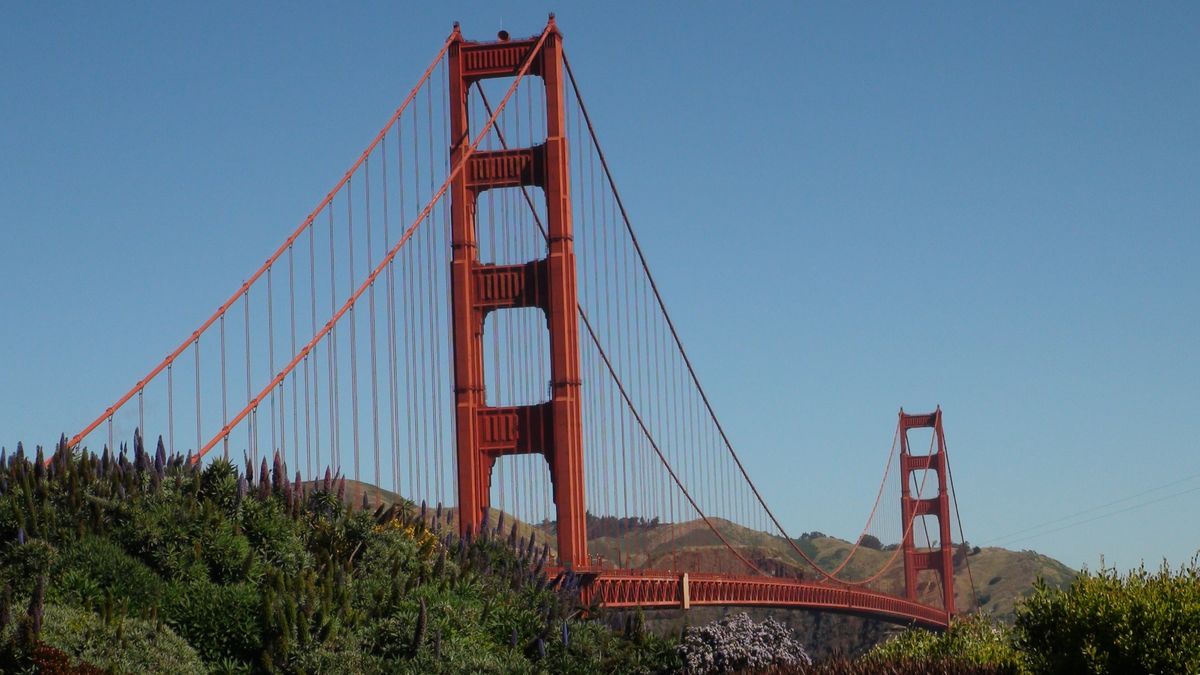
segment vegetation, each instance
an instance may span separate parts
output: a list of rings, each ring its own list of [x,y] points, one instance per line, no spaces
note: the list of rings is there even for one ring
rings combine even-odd
[[[184,457],[147,451],[136,436],[130,453],[57,453],[52,461],[0,452],[0,672],[171,673],[618,672],[794,672],[840,675],[883,673],[1007,674],[1200,672],[1200,565],[1195,561],[1179,570],[1083,573],[1064,586],[1060,576],[1033,584],[1027,598],[1014,598],[1015,624],[976,615],[956,621],[946,633],[906,630],[855,659],[825,658],[814,664],[788,624],[739,613],[683,630],[649,631],[640,612],[615,616],[579,603],[579,579],[570,573],[547,575],[546,528],[508,522],[497,512],[480,533],[461,540],[449,534],[454,511],[417,505],[367,486],[351,485],[327,471],[323,480],[305,484],[278,459],[242,469],[220,459],[203,468]],[[1031,570],[1048,568],[1041,555],[1012,554],[1021,565],[973,565],[984,596],[1004,593]],[[765,534],[732,529],[728,534],[786,572],[779,542]],[[652,547],[663,525],[652,521],[596,521],[597,530],[640,529]],[[836,554],[849,545],[813,532],[799,540],[804,547]],[[1002,561],[996,550],[963,547],[962,559]]]
[[[736,671],[756,671],[777,668],[797,669],[813,662],[804,649],[793,637],[792,631],[773,619],[755,623],[745,612],[703,626],[687,629],[677,649],[688,672],[698,675]]]
[[[1150,573],[1144,567],[1124,575],[1111,568],[1083,574],[1065,590],[1038,583],[1034,592],[1018,609],[1016,621],[1017,644],[1027,657],[1032,671],[1043,673],[1200,673],[1200,567],[1194,559],[1176,573],[1163,564],[1157,573]]]
[[[660,672],[678,669],[679,659],[671,642],[647,633],[635,620],[613,631],[599,612],[579,606],[578,580],[569,573],[550,578],[545,571],[547,550],[501,524],[461,541],[441,531],[448,515],[404,502],[368,510],[345,505],[345,482],[327,472],[323,481],[306,487],[279,459],[240,471],[222,459],[202,469],[184,457],[146,451],[136,436],[131,453],[57,453],[50,464],[19,451],[0,460],[0,672],[291,672],[295,673],[468,672]]]
[[[954,621],[950,630],[940,633],[916,629],[906,631],[877,646],[861,659],[866,664],[874,664],[881,667],[885,664],[941,664],[948,668],[960,668],[962,672],[1025,673],[1024,657],[1017,648],[1012,628],[1007,624],[997,622],[985,615],[975,614]]]
[[[867,663],[886,664],[919,661],[986,667],[997,673],[1074,674],[1200,673],[1200,566],[1195,559],[1174,572],[1164,564],[1155,574],[1141,568],[1126,574],[1105,567],[1094,573],[1084,572],[1065,590],[1038,580],[1031,595],[1018,604],[1014,626],[979,615],[955,622],[949,632],[938,634],[912,629],[876,647],[862,660]]]

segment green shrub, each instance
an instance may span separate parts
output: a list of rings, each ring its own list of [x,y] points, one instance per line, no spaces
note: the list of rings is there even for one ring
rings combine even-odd
[[[58,550],[46,540],[32,538],[26,538],[23,544],[15,540],[4,544],[0,544],[0,587],[10,585],[16,595],[27,595],[31,593],[37,577],[53,567],[58,557]]]
[[[882,550],[883,546],[880,540],[876,536],[869,534],[863,534],[859,541],[859,545],[863,548],[866,548],[876,550]]]
[[[149,621],[117,616],[106,622],[90,611],[49,603],[45,607],[44,621],[41,636],[43,642],[64,652],[75,660],[85,662],[114,673],[159,673],[204,674],[206,670],[194,649],[169,628]]]
[[[975,664],[952,658],[921,658],[904,657],[893,660],[879,662],[864,658],[854,660],[840,658],[823,661],[803,670],[804,675],[1003,675],[1011,671],[1000,666]]]
[[[1102,568],[1096,573],[1083,572],[1066,590],[1050,587],[1038,581],[1033,594],[1017,607],[1017,642],[1026,653],[1034,672],[1042,673],[1200,673],[1200,569],[1195,558],[1175,573],[1164,563],[1157,573],[1150,573],[1143,567],[1124,575],[1113,569]]]
[[[977,614],[953,620],[950,630],[940,633],[936,633],[921,629],[909,629],[872,649],[865,657],[866,661],[878,664],[911,661],[954,661],[962,664],[994,668],[997,673],[1024,673],[1024,660],[1016,646],[1011,628],[984,615]]]
[[[305,541],[300,532],[300,525],[287,514],[278,500],[269,498],[265,500],[249,499],[243,503],[240,513],[240,526],[246,538],[260,560],[289,573],[296,573],[312,565],[312,557],[305,547]]]
[[[584,619],[575,575],[547,580],[544,556],[529,543],[493,530],[465,542],[430,529],[408,504],[372,514],[341,503],[344,484],[331,478],[301,490],[281,479],[288,473],[279,458],[268,471],[264,462],[249,479],[221,459],[202,469],[164,451],[147,454],[136,439],[132,456],[60,455],[50,467],[22,456],[0,465],[0,582],[13,586],[0,641],[0,672],[23,671],[40,664],[54,672],[77,672],[83,659],[108,672],[314,673],[479,672],[647,673],[676,671],[681,666],[672,642],[635,630],[615,631],[598,621]],[[49,604],[29,600],[38,579]],[[45,618],[39,642],[38,617]]]
[[[139,616],[161,603],[163,583],[153,571],[139,560],[129,555],[113,541],[102,537],[86,536],[66,548],[59,557],[52,576],[55,580],[51,587],[51,596],[71,605],[85,607],[98,607],[109,595],[126,600],[130,613]]]
[[[237,469],[229,460],[222,458],[217,458],[203,470],[201,478],[200,496],[211,501],[225,513],[230,516],[235,513],[237,506],[237,486],[239,477]]]
[[[246,537],[236,533],[229,521],[221,521],[200,535],[202,546],[202,558],[207,567],[210,579],[219,583],[234,583],[245,580],[249,569],[248,561],[251,557],[251,545]]]
[[[248,583],[224,586],[204,581],[184,581],[171,584],[166,590],[161,616],[178,634],[197,649],[207,663],[227,659],[244,662],[254,662],[262,643],[262,630],[260,620],[260,595],[258,589]]]

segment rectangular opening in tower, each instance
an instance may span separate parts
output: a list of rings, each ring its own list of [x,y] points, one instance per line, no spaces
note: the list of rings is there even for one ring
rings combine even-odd
[[[925,604],[937,607],[942,607],[944,603],[943,589],[941,575],[935,570],[921,570],[917,576],[917,596],[919,601]]]
[[[539,77],[528,75],[521,80],[496,119],[495,127],[479,146],[479,150],[494,150],[529,147],[543,143],[546,138],[545,82]],[[497,110],[512,84],[512,78],[497,78],[478,81],[470,85],[467,99],[468,117],[472,139],[482,129],[493,112]]]
[[[543,543],[548,543],[552,553],[556,550],[555,531],[555,510],[552,487],[548,464],[541,454],[520,454],[498,457],[494,465],[490,490],[491,521],[494,528],[500,512],[505,513],[505,523],[501,536],[510,537],[513,522],[517,524],[518,540],[527,539],[530,534],[534,535],[535,547],[539,551]]]
[[[912,532],[914,545],[918,549],[932,550],[940,546],[939,535],[939,521],[936,515],[919,515],[914,518],[912,525]]]
[[[914,456],[924,456],[937,451],[936,441],[934,429],[930,427],[920,427],[909,429],[905,432],[907,436],[909,453]]]
[[[506,265],[519,264],[544,258],[547,252],[545,229],[547,223],[545,194],[541,188],[536,186],[488,189],[479,195],[476,204],[476,234],[479,262],[486,264]]]
[[[526,307],[491,311],[484,322],[483,355],[486,404],[493,407],[534,405],[548,400],[551,371],[548,334],[544,312],[540,308]]]
[[[930,499],[938,496],[940,487],[939,482],[939,476],[935,470],[914,470],[909,475],[909,487],[910,493],[913,498]]]

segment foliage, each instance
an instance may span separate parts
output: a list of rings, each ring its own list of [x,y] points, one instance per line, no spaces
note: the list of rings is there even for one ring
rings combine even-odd
[[[990,668],[987,672],[1006,673],[1024,673],[1024,661],[1015,644],[1011,626],[996,621],[985,615],[977,614],[955,619],[948,631],[936,633],[921,629],[909,629],[872,649],[864,658],[866,662],[880,664],[895,664],[913,662],[937,662],[952,661],[967,666],[980,666]]]
[[[1200,673],[1200,567],[1194,559],[1175,573],[1164,563],[1155,574],[1142,567],[1123,576],[1114,569],[1101,568],[1098,572],[1081,574],[1067,589],[1056,589],[1039,582],[1033,594],[1018,608],[1016,622],[1017,642],[1028,656],[1033,670],[1039,673]]]
[[[950,658],[923,658],[902,657],[883,661],[862,658],[855,660],[840,658],[826,660],[803,670],[804,675],[1002,675],[1010,671],[1000,666],[974,664],[961,660]]]
[[[110,595],[126,601],[128,610],[139,615],[148,611],[159,603],[165,586],[158,576],[140,560],[129,555],[118,545],[109,539],[88,535],[69,545],[59,557],[52,571],[53,582],[51,595],[65,603],[82,607],[99,607]]]
[[[204,674],[206,670],[195,650],[167,626],[116,614],[105,618],[86,610],[47,603],[45,610],[45,621],[41,634],[41,641],[60,650],[76,660],[92,664],[108,672],[127,673],[162,672],[185,674]]]
[[[811,664],[811,660],[803,648],[793,637],[791,630],[775,619],[769,618],[759,624],[743,612],[706,625],[687,629],[677,650],[688,672],[701,674],[763,669],[781,667],[793,668]]]
[[[865,534],[860,537],[858,544],[863,548],[875,550],[882,550],[883,546],[880,540],[875,535]]]
[[[345,480],[327,471],[323,480],[303,484],[278,456],[240,468],[220,459],[204,468],[159,446],[150,452],[136,434],[132,447],[99,454],[66,451],[64,438],[51,462],[19,452],[0,459],[0,615],[0,672],[25,672],[41,667],[57,672],[207,672],[388,673],[399,672],[670,672],[680,665],[672,643],[635,628],[611,630],[603,611],[580,606],[579,578],[569,572],[549,575],[546,566],[549,551],[501,524],[460,540],[440,530],[443,514],[404,502],[370,511],[345,504]]]

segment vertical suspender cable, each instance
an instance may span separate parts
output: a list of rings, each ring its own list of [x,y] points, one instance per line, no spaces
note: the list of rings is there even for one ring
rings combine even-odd
[[[351,392],[353,460],[354,480],[360,480],[360,452],[357,357],[356,304],[352,302],[349,308],[350,340]],[[351,290],[355,287],[354,253],[353,196],[352,181],[347,181],[347,199],[348,267]]]
[[[137,395],[138,401],[139,421],[138,430],[139,434],[144,436],[145,432],[144,411],[144,388],[139,388]]]
[[[202,442],[201,404],[200,353],[200,338],[198,332],[194,342],[195,387],[195,399],[196,428],[197,442],[196,449],[200,449]]]
[[[174,426],[173,403],[173,363],[167,367],[168,397],[168,443],[170,452],[174,453]],[[110,416],[110,426],[111,424],[111,414]]]
[[[441,503],[443,494],[442,489],[442,470],[441,399],[437,394],[442,389],[442,380],[437,368],[437,326],[435,318],[436,302],[434,284],[436,277],[436,261],[434,243],[437,228],[428,227],[426,237],[430,269],[427,273],[426,281],[429,291],[429,325],[430,355],[429,366],[432,385],[427,394],[431,397],[433,440],[431,447],[435,490],[429,495]],[[436,168],[434,148],[433,97],[433,87],[431,83],[426,89],[427,117],[427,135],[429,159],[428,184],[431,197],[435,192],[435,172]]]
[[[296,352],[296,277],[294,244],[288,244],[288,322],[292,331],[292,349],[289,353],[294,357]],[[292,454],[296,470],[300,471],[300,422],[299,393],[296,389],[296,372],[292,370],[292,441],[295,445]]]
[[[370,372],[372,412],[374,483],[376,489],[382,488],[380,465],[380,438],[378,394],[376,319],[375,292],[375,282],[369,284],[368,293]],[[372,230],[369,162],[364,164],[365,178],[365,199],[367,269],[374,269],[372,243]]]
[[[251,378],[251,353],[250,330],[249,286],[244,286],[243,297],[244,319],[245,363],[245,373],[247,400],[248,406],[253,398]],[[252,425],[247,424],[247,431],[248,435],[247,442],[247,452],[250,452],[252,461],[256,461],[258,457],[254,454],[253,430]]]
[[[220,356],[221,380],[222,414],[222,428],[228,425],[227,370],[226,345],[226,334],[225,330],[226,318],[225,313],[222,312],[219,322]],[[229,460],[229,448],[228,435],[226,434],[223,440],[223,453],[224,459]]]
[[[321,467],[320,450],[321,437],[320,422],[319,351],[314,353],[308,361],[311,367],[312,383],[313,459],[308,475],[309,479],[315,479]],[[317,330],[316,312],[317,308],[316,266],[315,245],[315,224],[308,227],[309,253],[310,321],[311,332],[315,335]]]
[[[400,491],[397,467],[397,454],[398,450],[397,435],[396,376],[395,308],[395,287],[394,264],[389,262],[386,273],[385,284],[388,358],[389,432],[389,459],[392,471],[392,487],[395,492]],[[391,245],[388,196],[389,192],[387,146],[385,141],[381,146],[382,168],[382,183],[383,235],[385,251]]]
[[[340,472],[341,467],[340,446],[340,421],[338,401],[341,386],[338,371],[337,325],[335,323],[330,333],[330,339],[327,344],[329,388],[329,400],[330,462],[335,472]],[[334,214],[334,206],[331,200],[328,210],[328,216],[330,273],[330,300],[331,314],[336,310],[336,272]]]
[[[273,285],[273,265],[267,268],[267,306],[268,328],[268,374],[273,377],[275,373],[274,360],[274,351],[275,345],[273,325],[274,306]],[[271,446],[268,453],[273,453],[279,451],[281,447],[276,435],[276,394],[273,388],[270,397],[269,409],[271,436]]]

